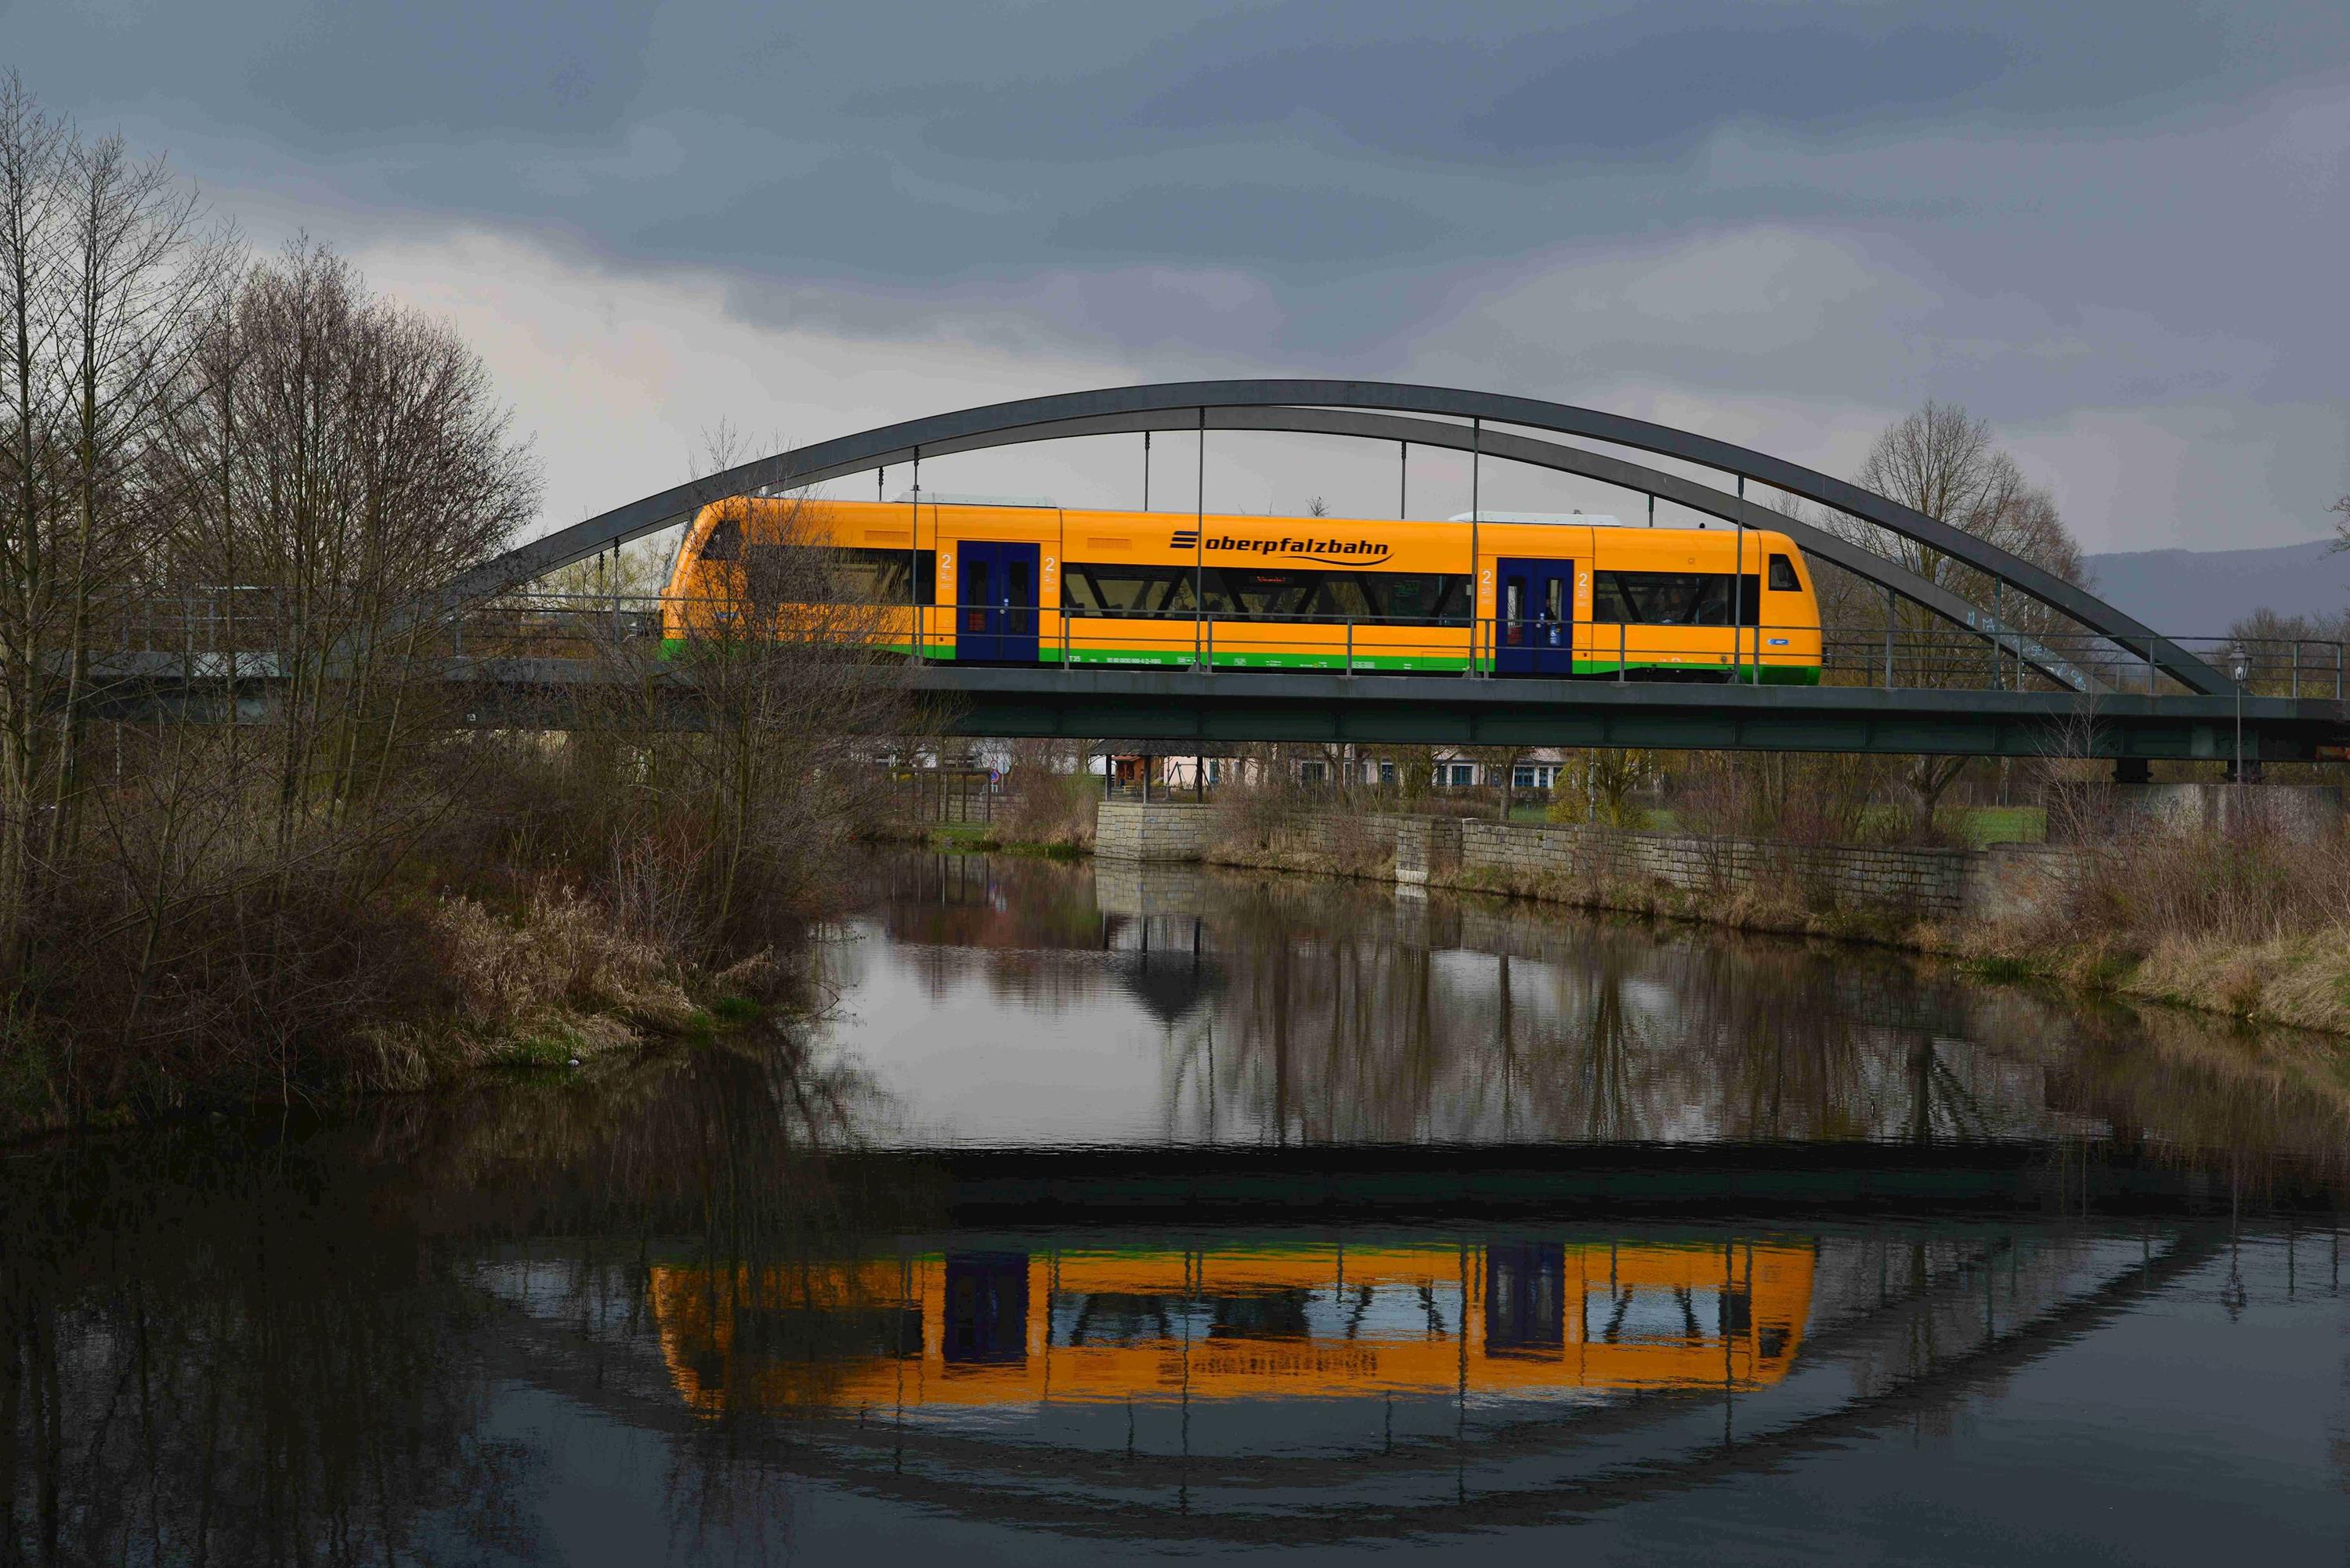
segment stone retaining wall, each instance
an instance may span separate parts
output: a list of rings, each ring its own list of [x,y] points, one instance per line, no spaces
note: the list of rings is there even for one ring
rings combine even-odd
[[[1465,821],[1460,825],[1463,878],[1520,883],[1544,880],[1650,883],[1690,892],[1762,889],[1789,893],[1809,904],[1893,908],[1927,919],[1954,916],[1962,911],[1972,851],[1798,846],[1764,841],[1633,832],[1582,826],[1537,826]]]
[[[1790,897],[1810,908],[1880,911],[1911,919],[2012,919],[2064,891],[2076,860],[2064,846],[2002,845],[1984,851],[1799,846],[1776,842],[1625,831],[1588,826],[1512,824],[1454,817],[1308,814],[1284,826],[1278,849],[1330,861],[1360,850],[1367,839],[1391,862],[1394,879],[1404,886],[1484,886],[1542,893],[1606,884],[1651,886],[1693,894],[1757,892]],[[1215,808],[1188,804],[1104,801],[1097,819],[1097,855],[1116,861],[1179,861],[1217,858]]]
[[[1399,824],[1411,819],[1383,814],[1349,815],[1335,813],[1318,813],[1303,815],[1283,828],[1281,836],[1291,846],[1329,862],[1360,861],[1366,857],[1381,861],[1394,860]]]

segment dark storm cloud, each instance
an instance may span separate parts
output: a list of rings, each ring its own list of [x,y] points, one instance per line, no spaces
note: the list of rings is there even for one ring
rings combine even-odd
[[[396,213],[528,229],[619,266],[698,264],[835,280],[965,280],[1137,258],[1249,267],[1303,288],[1406,265],[1411,271],[1743,222],[1893,221],[1939,204],[1975,221],[1982,196],[1966,178],[1851,192],[1800,176],[1763,186],[1691,177],[1691,160],[1726,128],[1833,149],[1929,134],[2086,125],[2265,84],[2350,57],[2350,8],[2298,5],[2232,11],[2137,1],[1929,9],[1751,4],[1430,6],[1399,0],[1128,7],[1073,0],[1014,6],[878,3],[789,10],[717,0],[579,5],[550,0],[426,0],[399,5],[244,0],[201,7],[152,0],[94,0],[9,12],[3,42],[49,101],[204,131],[199,171],[231,186],[296,165],[372,221]],[[1343,345],[1336,320],[1305,337]]]
[[[1999,78],[2009,56],[2000,40],[1982,33],[1906,26],[1877,36],[1857,36],[1815,26],[1728,27],[1711,33],[1705,51],[1693,54],[1678,36],[1649,36],[1607,52],[1570,54],[1509,88],[1463,123],[1469,140],[1525,157],[1583,151],[1622,155],[1684,147],[1710,126],[1738,119],[1808,130],[1844,129],[1876,119],[1948,109]]]
[[[2276,80],[2350,47],[2350,21],[2329,6],[2276,7],[2228,20],[2210,8],[2158,4],[1979,4],[1957,9],[1714,4],[1566,7],[1543,5],[1437,8],[1366,0],[1342,8],[1297,3],[1251,8],[1186,25],[1107,57],[1049,50],[995,71],[925,74],[847,96],[847,111],[916,123],[930,148],[953,156],[1018,161],[1084,161],[1265,130],[1403,158],[1519,167],[1562,152],[1677,156],[1724,124],[1747,121],[1810,133],[1959,120],[2043,125],[2101,123],[2116,113]]]
[[[341,150],[360,138],[411,132],[460,138],[494,130],[575,137],[614,125],[645,83],[644,59],[657,6],[636,0],[602,0],[586,6],[556,0],[402,0],[398,4],[343,4],[337,0],[235,0],[194,5],[172,0],[71,0],[62,4],[0,6],[0,34],[7,63],[22,70],[46,99],[90,105],[172,101],[221,126],[239,127],[308,149]]]
[[[285,17],[281,28],[260,43],[244,77],[255,120],[286,134],[308,133],[329,144],[387,132],[433,130],[456,134],[496,130],[572,136],[613,124],[644,84],[644,56],[656,6],[622,0],[581,5],[557,0],[402,0],[398,4],[321,5]]]
[[[1965,6],[1714,0],[1430,6],[1424,0],[1201,0],[1136,7],[1084,0],[880,0],[785,8],[754,0],[666,0],[661,4],[112,0],[0,4],[0,55],[47,103],[173,153],[234,209],[355,246],[493,231],[606,275],[708,275],[742,321],[902,340],[948,336],[1130,361],[1382,374],[1440,367],[1456,379],[1559,397],[1638,381],[1706,395],[1876,408],[1957,395],[2000,421],[2055,421],[2081,409],[2187,405],[2213,411],[2199,428],[2257,430],[2275,409],[2335,409],[2349,343],[2338,276],[2350,195],[2350,5],[1984,0]]]
[[[2011,47],[1989,33],[1910,26],[1849,34],[1814,26],[1754,27],[1731,23],[1690,32],[1629,16],[1564,30],[1542,25],[1518,36],[1320,37],[1263,52],[1232,54],[1232,26],[1194,33],[1174,47],[1062,84],[1050,95],[992,86],[941,84],[923,127],[930,146],[979,156],[1066,161],[1269,128],[1403,159],[1519,165],[1565,151],[1613,155],[1679,153],[1721,123],[1743,119],[1803,129],[1843,128],[1871,117],[1917,118],[1956,103],[2001,77]],[[850,107],[881,113],[883,95],[870,95]]]
[[[1404,202],[1326,189],[1235,182],[1210,187],[1174,184],[1140,186],[1061,220],[1047,237],[1057,246],[1077,252],[1228,262],[1365,263],[1430,246],[1434,235],[1429,214]]]

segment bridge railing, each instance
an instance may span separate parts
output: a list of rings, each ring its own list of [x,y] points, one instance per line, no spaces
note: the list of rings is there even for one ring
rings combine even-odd
[[[1575,674],[1625,682],[1698,680],[1770,681],[1814,666],[1827,685],[1900,688],[2061,691],[2074,683],[2123,695],[2175,695],[2186,690],[2159,670],[2156,649],[2088,633],[2000,633],[1986,639],[1953,628],[1822,628],[1813,626],[1701,627],[1456,617],[1199,613],[1187,607],[1159,609],[950,604],[920,606],[917,635],[910,606],[837,606],[866,616],[819,623],[866,626],[865,641],[920,649],[920,658],[951,658],[974,635],[994,654],[1034,637],[1041,663],[1181,667],[1231,673],[1266,669],[1319,669],[1348,675],[1403,672]],[[665,613],[681,607],[660,595],[525,593],[506,596],[404,628],[398,648],[404,657],[471,659],[651,657],[662,649]],[[127,601],[101,619],[95,646],[101,651],[178,654],[192,674],[225,675],[233,666],[240,676],[271,673],[294,608],[276,589],[202,588]],[[2251,695],[2341,700],[2350,695],[2345,645],[2336,640],[2220,638],[2168,638]],[[789,628],[791,610],[697,598],[675,618],[701,636],[741,627]]]
[[[2087,680],[2089,690],[2126,696],[2180,695],[2190,690],[2160,669],[2157,648],[2090,634],[2049,634],[1989,642],[1947,628],[1921,631],[1830,631],[1825,639],[1824,664],[1830,684],[1964,690],[2082,690],[2084,686],[2049,675],[2051,668]],[[2350,650],[2343,642],[2319,639],[2174,637],[2158,639],[2200,659],[2249,695],[2341,700],[2350,691],[2345,674]]]

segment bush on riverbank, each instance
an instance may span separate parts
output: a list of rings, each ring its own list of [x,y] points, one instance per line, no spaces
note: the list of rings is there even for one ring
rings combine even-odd
[[[1093,775],[1078,772],[1063,772],[1041,766],[1015,767],[1007,781],[1005,805],[991,825],[991,834],[1003,841],[1049,851],[1089,851],[1095,841],[1095,807],[1101,787]]]
[[[0,1134],[109,1113],[164,1114],[195,1106],[415,1090],[477,1067],[505,1063],[560,1065],[696,1029],[702,1006],[742,992],[763,1003],[789,997],[809,921],[838,907],[842,853],[858,820],[846,799],[856,770],[840,769],[838,794],[810,786],[799,809],[837,813],[832,829],[786,839],[773,826],[755,835],[744,865],[722,882],[706,823],[689,810],[661,828],[659,795],[600,791],[567,738],[504,737],[429,748],[421,762],[442,783],[384,808],[369,830],[342,832],[308,819],[291,856],[224,834],[167,871],[145,856],[84,863],[41,914],[0,1042]],[[670,748],[655,738],[632,753],[646,774],[660,772]],[[114,803],[120,820],[146,833],[154,826]],[[159,885],[170,896],[144,905],[130,895]]]
[[[741,617],[694,639],[689,722],[676,674],[643,640],[600,639],[604,669],[570,734],[481,733],[450,694],[445,659],[459,651],[431,611],[448,582],[499,556],[537,511],[538,469],[472,349],[445,324],[369,292],[349,264],[308,244],[260,262],[203,221],[192,194],[164,171],[44,118],[9,78],[0,81],[0,155],[23,203],[0,235],[0,331],[31,351],[0,389],[0,1129],[259,1096],[282,1099],[411,1086],[512,1050],[545,1056],[678,1023],[691,994],[719,995],[743,966],[780,976],[809,919],[837,907],[844,847],[873,816],[875,736],[915,730],[899,667],[867,659],[884,612],[834,582],[836,562],[789,502],[762,504],[722,590]],[[487,652],[577,657],[598,638],[521,606]],[[187,705],[168,709],[122,672],[124,657],[175,666]]]
[[[2314,844],[2255,816],[2242,828],[2154,831],[2103,841],[2016,875],[2056,879],[1997,919],[1952,920],[1887,899],[1859,898],[1813,877],[1813,852],[1838,847],[1834,842],[1743,839],[1770,863],[1773,845],[1784,851],[1783,875],[1730,875],[1730,863],[1703,888],[1608,873],[1601,860],[1566,871],[1487,865],[1431,869],[1432,884],[1669,919],[1898,946],[1959,957],[2002,976],[2042,975],[2077,985],[2311,1029],[2350,1034],[2350,842],[2338,833]],[[1206,861],[1347,876],[1391,877],[1393,866],[1361,815],[1331,813],[1324,802],[1294,791],[1229,792],[1202,857]],[[1730,839],[1699,839],[1726,851]]]
[[[2091,842],[2080,851],[2064,896],[2033,916],[1956,933],[1955,944],[1970,957],[2080,983],[2250,1018],[2350,1033],[2350,842],[2339,830],[2314,842],[2252,814],[2229,827],[2150,827],[2124,836]]]

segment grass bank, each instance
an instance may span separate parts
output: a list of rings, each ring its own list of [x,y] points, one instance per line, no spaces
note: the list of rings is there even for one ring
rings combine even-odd
[[[943,853],[959,854],[1000,853],[1060,860],[1077,860],[1091,855],[1091,846],[1061,839],[1041,841],[1008,836],[989,825],[937,825],[930,826],[923,839],[931,847]]]
[[[616,919],[605,898],[560,877],[541,875],[499,895],[411,890],[371,910],[341,976],[348,993],[334,1010],[331,1046],[316,1042],[324,1005],[315,1002],[278,1031],[254,1030],[226,1053],[217,1039],[151,1036],[134,1042],[119,1064],[106,1063],[109,1044],[17,1020],[16,1049],[0,1054],[0,1142],[80,1126],[118,1127],[262,1102],[325,1105],[433,1090],[483,1073],[574,1075],[604,1071],[652,1052],[707,1042],[745,1023],[797,1009],[805,999],[804,969],[793,949],[766,946],[733,961],[710,962]],[[57,1092],[71,1074],[110,1065],[111,1080],[78,1107]]]
[[[2081,850],[2064,898],[2035,915],[1929,934],[1982,973],[2039,976],[2086,989],[2190,1007],[2248,1020],[2350,1035],[2350,844],[2339,831],[2315,842],[2256,819],[2236,827],[2147,831],[2131,837],[2093,844]]]
[[[2234,829],[2155,829],[2088,846],[2053,872],[2059,879],[2036,904],[1994,919],[1931,918],[1894,902],[1856,900],[1800,885],[1680,887],[1664,881],[1585,874],[1535,874],[1480,866],[1431,873],[1431,885],[1671,921],[1892,947],[1955,960],[1986,979],[2041,979],[2081,991],[2180,1006],[2251,1022],[2350,1035],[2350,849],[2340,834],[2314,844],[2256,821]],[[1270,797],[1231,803],[1202,856],[1209,863],[1392,881],[1393,857],[1364,823]],[[2045,826],[2037,807],[1979,814],[1960,840]]]

